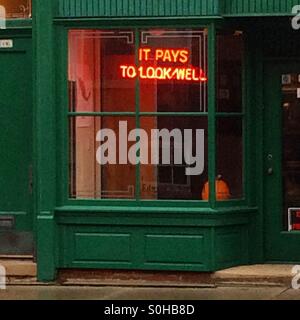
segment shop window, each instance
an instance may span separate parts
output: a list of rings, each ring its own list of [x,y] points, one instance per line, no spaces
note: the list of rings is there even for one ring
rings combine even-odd
[[[218,42],[217,46],[218,50],[218,61],[217,70],[218,90],[217,94],[218,100],[217,108],[218,112],[242,112],[242,96],[243,74],[242,70],[243,66],[243,54],[244,50],[243,45],[243,35],[239,31],[224,33],[218,35]]]
[[[141,128],[150,135],[151,128],[157,128],[160,130],[167,130],[176,134],[173,130],[177,130],[179,136],[185,130],[190,130],[194,133],[200,129],[204,131],[203,139],[204,143],[202,148],[200,139],[192,135],[192,141],[186,141],[186,138],[183,134],[180,139],[172,139],[163,141],[168,144],[165,151],[161,140],[159,147],[159,160],[157,165],[142,164],[140,169],[141,185],[141,199],[161,199],[170,200],[174,199],[183,200],[202,200],[201,195],[201,191],[208,178],[207,157],[208,148],[207,143],[207,130],[208,126],[206,117],[196,118],[198,117],[166,117],[141,117]],[[197,157],[198,172],[194,175],[190,175],[186,173],[186,169],[188,169],[194,161],[184,154]],[[164,150],[169,157],[167,161],[163,160]],[[175,161],[182,156],[182,161]],[[151,151],[149,145],[148,147],[149,155]]]
[[[231,31],[218,34],[217,53],[218,53],[217,76],[218,84],[217,91],[217,152],[216,156],[217,162],[216,167],[218,179],[223,182],[226,187],[225,195],[216,188],[217,200],[243,199],[244,195],[244,129],[243,80],[243,63],[244,47],[243,34],[239,31]]]
[[[219,195],[219,200],[241,199],[243,196],[243,130],[243,124],[242,120],[233,118],[222,118],[217,120],[217,172],[219,176],[219,179],[223,180],[227,185],[229,192],[227,196]]]
[[[77,112],[135,112],[135,81],[122,80],[120,66],[126,64],[135,64],[135,58],[134,34],[130,31],[115,32],[103,31],[93,31],[81,30],[70,32],[69,37],[69,60],[70,64],[69,73],[69,81],[73,82],[76,88],[73,98],[70,104],[70,111]]]
[[[164,65],[168,67],[173,64],[179,66],[180,70],[189,66],[194,66],[196,73],[196,78],[200,77],[199,69],[207,70],[207,48],[205,31],[169,31],[165,34],[158,30],[154,31],[143,31],[141,34],[141,48],[152,48],[153,51],[158,49],[160,59],[153,55],[148,57],[143,57],[142,65],[144,69]],[[141,84],[141,93],[142,97],[140,107],[142,112],[207,112],[207,81],[189,81],[190,79],[185,81],[167,81],[163,80],[151,81],[143,81]],[[156,103],[150,103],[146,97],[150,92],[152,96],[156,96]],[[202,75],[206,78],[206,73]],[[162,59],[166,62],[161,63]],[[178,62],[174,63],[175,59]]]
[[[208,179],[207,150],[208,111],[207,86],[207,30],[143,30],[138,32],[130,30],[70,30],[69,35],[69,116],[70,144],[70,170],[69,177],[71,198],[82,199],[201,200],[201,190]],[[115,145],[115,150],[105,149],[104,144],[111,146]],[[168,137],[160,138],[165,132]]]
[[[6,18],[9,19],[22,19],[31,18],[32,11],[31,0],[0,0],[0,6],[1,6],[5,8]]]
[[[126,117],[75,117],[70,119],[69,125],[71,137],[70,146],[70,157],[71,161],[70,170],[70,193],[72,198],[101,198],[105,199],[116,198],[134,199],[136,187],[136,171],[134,166],[129,164],[120,164],[117,160],[119,157],[119,142],[116,140],[110,143],[116,143],[116,152],[112,157],[112,161],[100,166],[97,160],[97,155],[98,147],[96,141],[97,134],[101,128],[114,131],[118,137],[119,133],[119,125],[120,121],[126,122],[129,131],[135,128],[135,119]],[[129,149],[133,143],[128,145]]]

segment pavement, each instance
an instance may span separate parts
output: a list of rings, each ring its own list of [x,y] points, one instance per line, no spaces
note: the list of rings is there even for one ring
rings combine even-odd
[[[294,290],[289,288],[279,287],[239,287],[235,286],[203,288],[154,287],[122,287],[102,286],[98,287],[82,286],[8,286],[6,290],[0,290],[0,300],[102,300],[106,301],[111,300],[178,300],[253,300],[300,300],[300,290]]]
[[[61,270],[55,283],[39,283],[36,277],[37,273],[36,265],[32,260],[24,259],[0,259],[0,265],[6,269],[6,290],[0,290],[0,300],[300,300],[300,290],[292,290],[292,282],[300,286],[300,267],[293,269],[294,265],[257,265],[236,267],[212,273],[154,272],[106,270]],[[292,274],[296,270],[297,274]]]

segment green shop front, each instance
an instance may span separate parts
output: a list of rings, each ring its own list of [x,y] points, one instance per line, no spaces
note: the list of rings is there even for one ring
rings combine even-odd
[[[37,261],[39,280],[52,281],[61,269],[95,269],[211,272],[237,265],[300,262],[300,102],[300,36],[297,1],[235,0],[109,0],[0,1],[6,15],[5,28],[0,30],[1,109],[0,222],[0,257],[30,257]]]

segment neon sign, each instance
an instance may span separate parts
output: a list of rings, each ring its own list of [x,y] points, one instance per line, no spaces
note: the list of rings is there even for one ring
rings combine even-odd
[[[189,50],[185,49],[155,49],[153,57],[155,61],[170,62],[177,63],[179,62],[183,64],[187,63],[189,59],[190,54]],[[142,48],[140,49],[139,50],[139,61],[148,61],[151,59],[152,49],[150,48]]]
[[[120,66],[121,74],[122,78],[127,79],[136,79],[137,77],[141,80],[174,80],[178,81],[203,82],[207,82],[207,77],[202,68],[186,65],[190,59],[190,51],[186,49],[161,49],[141,48],[139,51],[139,58],[140,66],[130,65],[125,64]],[[173,66],[165,65],[161,66],[158,64],[168,64],[166,63],[181,64],[180,66]]]

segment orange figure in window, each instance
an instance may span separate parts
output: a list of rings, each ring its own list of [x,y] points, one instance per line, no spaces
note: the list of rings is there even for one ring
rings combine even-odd
[[[220,201],[225,200],[229,200],[230,198],[230,190],[228,184],[223,180],[221,175],[219,175],[216,180],[216,199]],[[202,200],[206,200],[205,201],[209,200],[209,182],[206,182],[203,188],[202,193]]]

